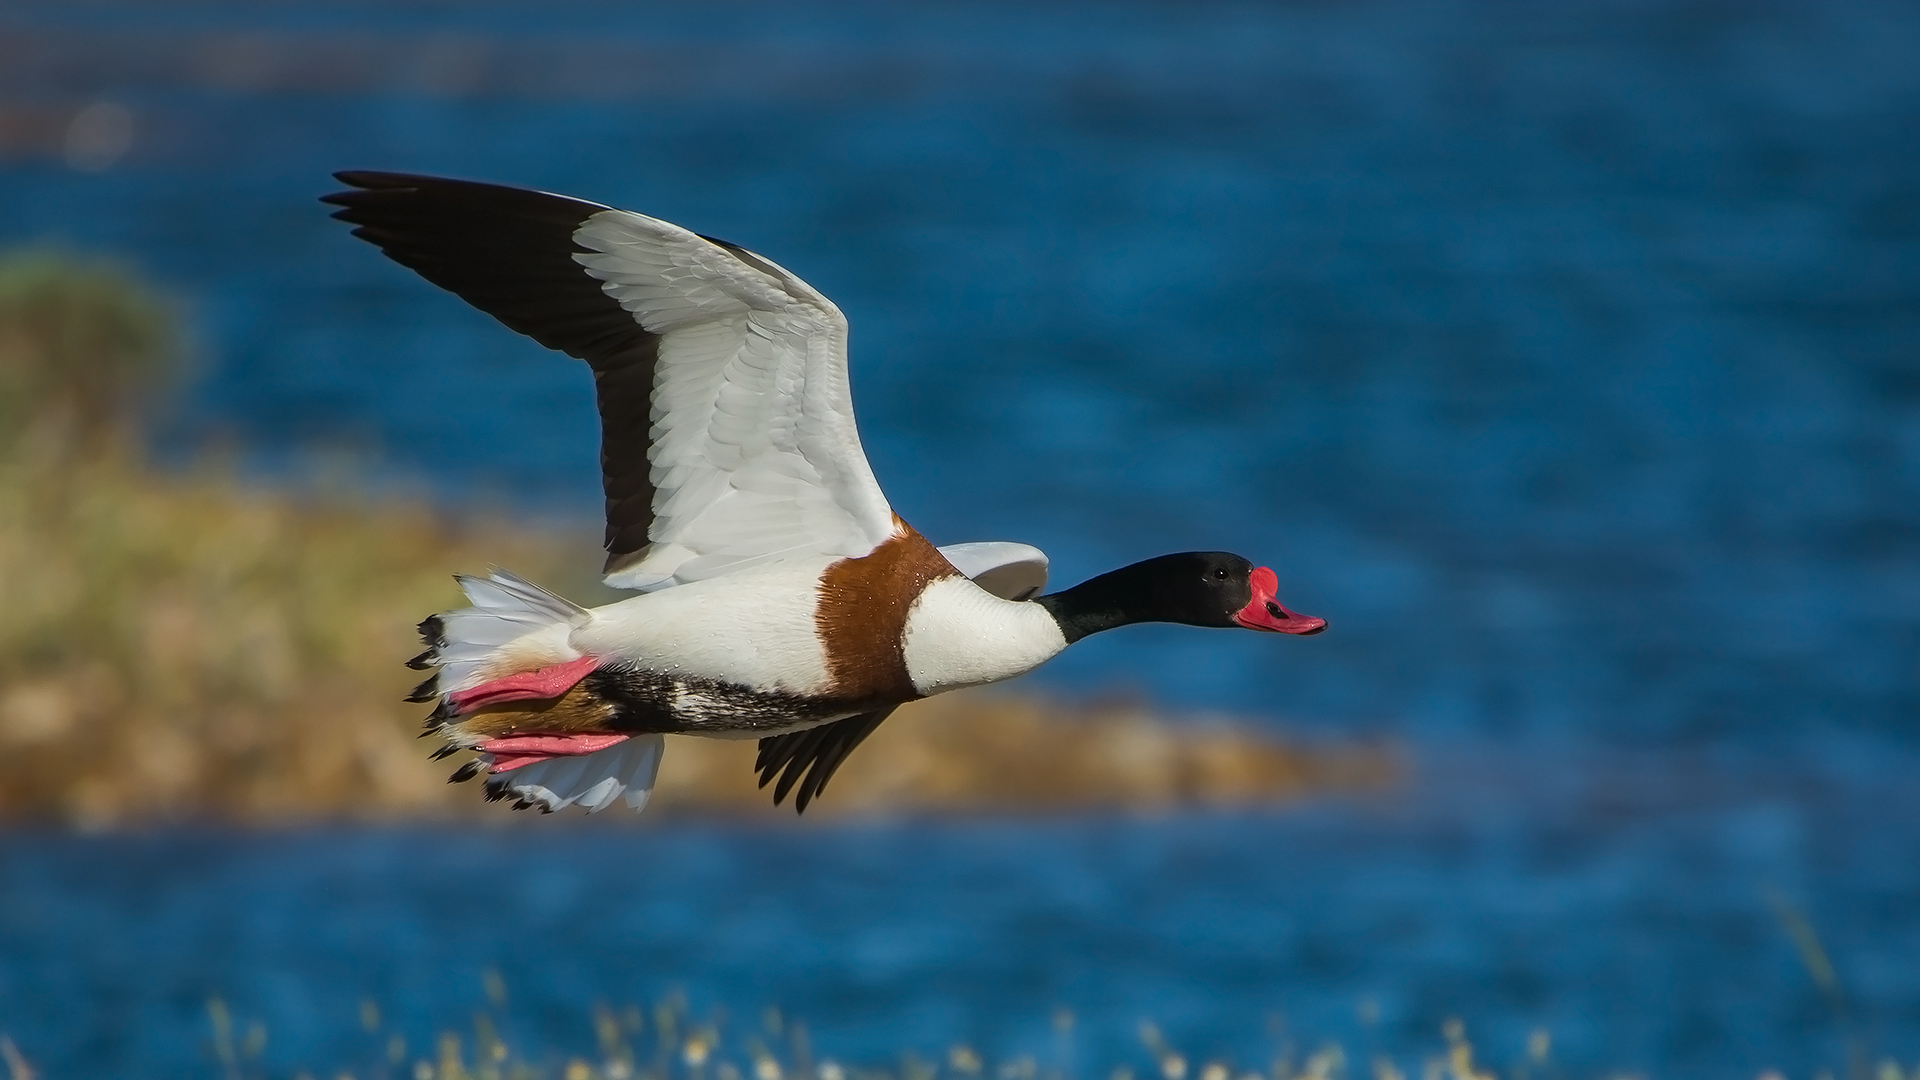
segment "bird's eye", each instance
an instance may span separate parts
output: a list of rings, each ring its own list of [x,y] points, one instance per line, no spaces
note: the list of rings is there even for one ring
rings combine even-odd
[[[1229,576],[1228,571],[1223,568],[1217,568],[1214,572],[1214,577],[1218,580],[1226,580]]]

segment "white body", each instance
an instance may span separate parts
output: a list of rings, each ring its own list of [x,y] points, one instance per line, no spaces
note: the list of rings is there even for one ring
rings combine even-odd
[[[815,556],[761,565],[636,596],[591,610],[589,621],[571,631],[571,645],[580,654],[627,661],[664,674],[716,680],[772,692],[806,696],[826,693],[829,683],[825,651],[817,633],[815,614],[819,576],[834,558]]]
[[[634,663],[662,673],[805,695],[824,692],[830,680],[815,617],[820,573],[834,560],[815,557],[754,566],[713,580],[686,583],[586,611],[500,570],[487,579],[463,577],[460,582],[475,606],[443,615],[456,638],[448,648],[464,658],[443,668],[453,691],[479,684],[503,670],[528,670],[589,656]],[[1066,642],[1053,618],[1040,605],[997,597],[968,578],[942,578],[928,585],[909,612],[903,644],[908,671],[916,689],[925,696],[1006,679],[1033,669],[1063,650]],[[508,774],[511,794],[555,811],[572,805],[595,813],[622,797],[635,811],[645,807],[665,749],[662,735],[641,735],[594,753],[533,763]],[[961,545],[957,560],[990,584],[1026,595],[1045,585],[1045,556],[1023,544]]]
[[[624,660],[664,674],[722,681],[745,687],[804,696],[827,694],[831,686],[825,649],[816,629],[817,582],[830,560],[811,558],[756,566],[718,579],[692,582],[592,609],[589,620],[572,631],[569,642],[577,654]],[[964,576],[930,582],[909,611],[903,645],[909,675],[917,691],[925,696],[1000,681],[1030,671],[1062,651],[1068,644],[1052,616],[1039,604],[1001,599]]]
[[[686,583],[583,611],[510,575],[462,581],[476,607],[448,613],[459,643],[479,654],[456,670],[449,664],[447,690],[467,689],[505,672],[534,669],[591,655],[660,673],[806,697],[830,693],[828,662],[816,619],[819,577],[835,558],[810,556],[757,565],[718,578]],[[903,644],[910,678],[923,696],[998,681],[1032,670],[1066,647],[1058,626],[1042,606],[995,596],[968,577],[932,581],[910,609]],[[1044,556],[1024,544],[957,545],[969,567],[986,580],[1027,593],[1044,584]],[[997,564],[981,559],[979,549],[999,549],[1017,564]],[[1009,565],[1020,572],[1008,578]]]

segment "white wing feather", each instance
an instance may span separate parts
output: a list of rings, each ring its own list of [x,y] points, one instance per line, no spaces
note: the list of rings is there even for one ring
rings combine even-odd
[[[650,461],[655,492],[648,548],[604,579],[615,587],[646,590],[707,578],[793,554],[863,556],[893,533],[893,515],[864,455],[855,424],[846,365],[847,323],[837,306],[772,262],[752,256],[765,271],[680,227],[627,211],[609,210],[592,215],[575,233],[576,243],[592,251],[574,257],[649,332],[661,335],[652,399]]]
[[[986,591],[1003,599],[1025,600],[1037,595],[1045,588],[1049,564],[1047,556],[1039,549],[1029,545],[1011,542],[974,542],[944,546],[938,550],[952,565]]]

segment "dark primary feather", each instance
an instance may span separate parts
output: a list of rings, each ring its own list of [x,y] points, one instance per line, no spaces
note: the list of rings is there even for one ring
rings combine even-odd
[[[593,369],[602,428],[601,462],[607,515],[606,541],[609,568],[646,546],[654,493],[648,460],[651,394],[660,338],[645,331],[572,256],[583,249],[572,238],[585,219],[610,208],[581,200],[491,184],[380,172],[350,171],[335,176],[355,189],[325,196],[322,201],[341,208],[332,216],[356,226],[352,234],[378,246],[386,255],[545,346],[586,361]]]
[[[774,804],[780,805],[798,780],[800,784],[796,800],[796,813],[803,813],[813,798],[820,794],[828,781],[846,757],[894,711],[894,706],[791,733],[761,739],[755,767],[759,775],[759,786],[763,788],[779,776],[774,793]]]

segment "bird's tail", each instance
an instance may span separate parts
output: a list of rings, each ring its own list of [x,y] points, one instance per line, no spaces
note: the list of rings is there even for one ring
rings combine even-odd
[[[419,625],[427,649],[407,663],[413,668],[434,671],[407,700],[436,703],[425,730],[446,740],[436,759],[469,749],[481,752],[450,777],[457,783],[485,773],[488,800],[511,799],[520,809],[537,806],[549,812],[575,805],[594,813],[622,795],[637,810],[646,805],[665,743],[661,736],[614,731],[615,707],[591,685],[599,660],[578,651],[571,643],[572,631],[591,620],[591,612],[506,571],[495,568],[487,577],[455,576],[472,606],[431,616]]]

